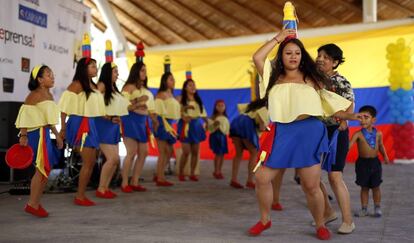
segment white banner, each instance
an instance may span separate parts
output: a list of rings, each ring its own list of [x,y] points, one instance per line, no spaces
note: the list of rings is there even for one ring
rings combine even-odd
[[[90,24],[91,20],[89,8],[76,1],[64,0],[14,0],[12,1],[2,1],[0,12],[0,101],[23,101],[29,92],[28,85],[31,69],[37,65],[44,64],[50,67],[54,73],[55,77],[55,87],[52,91],[56,101],[60,95],[71,81],[74,74],[75,62],[81,54],[80,50],[82,37],[83,33],[90,32]]]

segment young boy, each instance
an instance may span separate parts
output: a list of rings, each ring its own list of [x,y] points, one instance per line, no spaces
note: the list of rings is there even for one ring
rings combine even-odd
[[[375,108],[371,106],[364,106],[359,109],[359,113],[361,114],[361,123],[362,129],[354,134],[351,139],[349,146],[350,149],[356,141],[357,143],[359,157],[356,162],[355,168],[356,174],[356,184],[361,186],[361,203],[362,207],[360,211],[354,214],[357,217],[361,217],[368,216],[367,205],[368,207],[369,193],[369,189],[371,189],[373,194],[373,199],[375,207],[373,217],[382,217],[380,205],[381,199],[380,185],[382,181],[382,168],[381,163],[377,156],[379,151],[383,157],[386,164],[388,164],[389,160],[383,142],[383,136],[381,132],[376,130],[376,128],[372,126],[376,121],[376,114],[377,112]]]

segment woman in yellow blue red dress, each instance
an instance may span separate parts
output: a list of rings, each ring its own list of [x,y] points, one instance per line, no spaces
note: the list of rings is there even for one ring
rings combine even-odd
[[[19,140],[20,145],[31,147],[35,155],[33,159],[34,166],[36,167],[35,173],[31,180],[29,200],[25,207],[26,212],[39,217],[47,217],[48,213],[40,203],[41,196],[47,183],[48,176],[53,164],[57,162],[53,152],[54,148],[50,138],[50,131],[52,131],[56,137],[57,144],[59,148],[63,148],[63,140],[57,131],[54,125],[58,124],[59,118],[59,109],[53,100],[53,97],[49,90],[54,84],[54,76],[52,71],[47,65],[35,66],[30,75],[30,80],[28,85],[30,92],[20,110],[15,123],[16,127],[20,129]]]
[[[205,129],[207,122],[207,114],[202,101],[198,93],[197,92],[195,83],[192,79],[188,79],[184,82],[180,99],[181,107],[181,118],[178,123],[177,131],[182,147],[182,154],[180,158],[180,164],[178,177],[180,181],[185,181],[184,170],[188,160],[188,157],[191,153],[191,158],[190,175],[189,179],[193,181],[198,181],[198,178],[195,174],[196,165],[199,157],[200,143],[206,139]]]
[[[166,72],[162,75],[160,85],[155,100],[155,111],[157,115],[158,123],[158,127],[154,128],[154,134],[156,138],[158,146],[159,156],[157,162],[157,174],[155,178],[156,184],[158,186],[171,186],[174,184],[166,180],[164,173],[165,167],[169,162],[173,154],[173,146],[177,138],[177,133],[172,126],[180,117],[180,105],[173,94],[175,84],[175,80],[172,73],[166,68]]]
[[[246,149],[249,151],[248,174],[246,185],[247,188],[254,189],[255,187],[253,169],[259,148],[259,133],[265,129],[269,121],[267,109],[263,106],[259,107],[252,106],[259,101],[254,101],[249,104],[239,104],[238,109],[240,114],[230,123],[230,136],[232,139],[236,152],[232,163],[232,175],[230,183],[231,187],[238,189],[244,188],[242,184],[239,183],[238,178],[239,167],[242,157],[243,150]]]
[[[270,212],[273,197],[271,181],[279,174],[281,169],[288,168],[297,168],[301,181],[301,185],[306,197],[309,208],[316,224],[316,237],[322,240],[330,239],[330,232],[325,226],[323,218],[324,201],[322,192],[320,188],[321,162],[324,155],[329,151],[327,128],[319,118],[334,116],[344,120],[359,119],[359,115],[344,112],[351,106],[351,102],[334,93],[324,89],[330,83],[326,76],[318,70],[315,63],[298,39],[285,37],[295,34],[295,30],[286,29],[265,44],[254,54],[253,59],[259,74],[262,78],[260,85],[261,101],[267,104],[271,122],[271,133],[275,135],[271,137],[261,145],[267,150],[260,151],[260,155],[266,155],[264,166],[260,166],[256,173],[256,190],[261,216],[260,221],[249,230],[250,235],[259,235],[262,231],[271,227]],[[280,43],[279,49],[274,60],[271,63],[267,57],[274,47]]]
[[[58,104],[61,110],[61,121],[62,127],[61,134],[66,136],[66,142],[80,152],[82,160],[82,165],[79,176],[78,190],[74,200],[75,204],[81,206],[93,206],[96,204],[86,197],[85,193],[97,156],[97,150],[99,147],[99,138],[95,122],[97,117],[106,116],[105,105],[103,97],[92,80],[97,74],[97,70],[96,61],[88,57],[79,60],[76,69],[72,82],[63,93]]]
[[[110,182],[120,162],[119,153],[119,144],[121,136],[121,121],[120,117],[128,114],[128,109],[129,103],[127,99],[125,99],[119,91],[116,85],[116,81],[118,78],[118,69],[115,63],[109,62],[102,66],[101,72],[97,86],[99,91],[103,93],[105,105],[106,115],[102,117],[97,117],[95,122],[99,138],[99,146],[106,159],[101,171],[99,185],[96,192],[96,196],[102,198],[115,198],[117,195],[109,189]]]
[[[133,191],[146,191],[146,188],[139,184],[139,178],[143,168],[148,152],[148,141],[151,141],[150,119],[155,127],[158,122],[154,113],[155,108],[153,94],[147,89],[147,78],[146,65],[141,61],[140,61],[132,65],[128,78],[122,90],[122,94],[131,102],[128,115],[122,117],[124,132],[124,143],[126,147],[127,153],[123,163],[122,172],[122,181],[121,190],[124,192],[129,193]],[[131,180],[129,184],[129,176],[133,160],[135,161]]]

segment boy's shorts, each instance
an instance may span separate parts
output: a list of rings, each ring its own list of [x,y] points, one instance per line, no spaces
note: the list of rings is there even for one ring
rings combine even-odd
[[[372,158],[361,158],[359,157],[356,162],[355,168],[356,176],[356,184],[362,187],[374,188],[379,186],[382,182],[382,168],[381,163],[378,157]]]

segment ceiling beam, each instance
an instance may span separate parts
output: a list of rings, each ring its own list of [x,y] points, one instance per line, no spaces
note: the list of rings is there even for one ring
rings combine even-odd
[[[165,44],[170,43],[166,41],[160,38],[160,37],[145,26],[139,22],[132,16],[131,16],[122,9],[117,6],[113,4],[112,3],[112,7],[115,13],[121,24],[131,30],[132,34],[133,33],[139,38],[145,41],[149,46]]]
[[[186,6],[176,1],[170,0],[152,0],[164,9],[168,9],[176,18],[186,22],[189,25],[210,39],[215,39],[220,38],[229,37],[229,34],[214,25],[201,16],[197,14]]]
[[[399,2],[401,1],[395,0],[389,0],[396,4],[399,4],[408,9],[412,12],[410,12],[411,15],[409,16],[413,16],[414,14],[414,2],[411,0],[407,0],[402,3]],[[407,3],[408,1],[408,5]]]
[[[205,2],[200,0],[177,0],[184,5],[205,18],[214,25],[226,32],[230,36],[250,35],[254,33],[253,31],[231,18],[211,6]]]
[[[90,8],[91,8],[92,21],[93,23],[97,28],[103,32],[105,32],[107,28],[101,15],[97,9],[94,3],[90,0],[84,0],[84,4]],[[125,35],[126,39],[130,42],[132,43],[136,43],[139,38],[121,23],[121,29]],[[143,40],[144,44],[145,43],[147,41]]]
[[[185,39],[169,28],[137,6],[134,2],[130,1],[120,0],[111,0],[114,6],[116,6],[121,9],[126,13],[137,21],[138,21],[143,25],[145,25],[147,29],[150,29],[154,32],[167,43],[180,43],[187,42]]]
[[[225,21],[229,21],[231,25],[232,24],[237,24],[244,27],[247,30],[253,34],[255,33],[254,29],[253,29],[249,26],[247,26],[236,19],[233,15],[229,15],[229,14],[223,11],[223,8],[218,7],[215,5],[210,1],[205,1],[204,4],[213,10],[213,13],[226,17],[228,19]]]
[[[354,4],[347,1],[341,0],[329,0],[333,2],[337,5],[342,5],[350,10],[354,12],[356,12],[357,15],[362,15],[362,5],[359,7]]]
[[[154,1],[141,1],[137,0],[139,1],[134,1],[135,4],[141,8],[155,19],[156,19],[182,37],[187,41],[194,41],[205,40],[208,38],[202,34],[195,29],[194,29],[185,22],[181,20],[169,12],[169,8],[164,8],[158,4]]]
[[[217,8],[221,8],[226,13],[245,25],[249,26],[255,33],[274,32],[280,30],[275,24],[270,22],[261,15],[263,14],[258,14],[250,9],[243,4],[239,4],[236,0],[228,1],[214,0],[210,0],[210,3],[214,4]]]
[[[322,26],[315,21],[316,20],[311,21],[303,17],[301,17],[301,14],[306,16],[307,14],[311,14],[319,16],[319,19],[323,19],[324,20],[330,25],[339,25],[343,23],[342,21],[326,12],[321,10],[317,8],[312,4],[311,4],[304,0],[295,0],[294,5],[298,11],[298,17],[300,22],[299,23],[304,20],[310,24],[314,27],[318,27]],[[282,13],[283,8],[285,3],[285,0],[272,0],[271,2],[275,4],[279,5],[280,8]],[[324,25],[326,24],[321,24]]]
[[[261,16],[266,19],[268,23],[273,26],[279,30],[282,28],[283,17],[283,13],[282,8],[281,8],[277,5],[265,0],[253,0],[255,1],[247,0],[233,0],[236,2],[240,5],[241,5],[249,9],[256,14]],[[302,20],[299,24],[301,28],[303,28],[312,27],[307,22],[303,21]]]
[[[378,2],[386,5],[400,12],[409,16],[412,16],[413,14],[413,12],[406,8],[402,6],[401,5],[389,0],[381,0]]]
[[[94,0],[97,8],[105,22],[105,23],[113,33],[113,38],[115,39],[114,44],[114,48],[116,52],[118,51],[125,52],[129,50],[129,48],[127,44],[127,41],[124,34],[121,30],[120,24],[118,20],[115,16],[107,0]]]
[[[100,31],[105,32],[106,28],[106,27],[97,17],[93,16],[92,17],[92,22]]]
[[[303,7],[302,10],[306,10],[311,11],[316,14],[320,16],[322,18],[326,19],[328,23],[330,23],[333,25],[339,24],[343,24],[343,22],[339,19],[334,16],[330,15],[328,12],[324,11],[321,10],[310,3],[306,0],[295,0],[295,2],[299,7]]]

